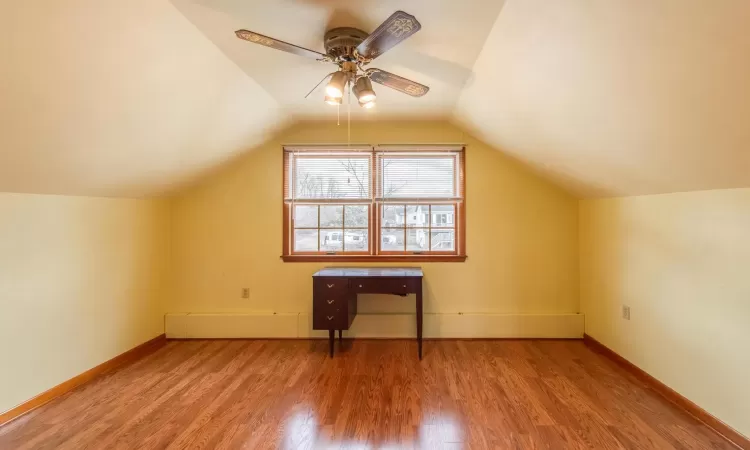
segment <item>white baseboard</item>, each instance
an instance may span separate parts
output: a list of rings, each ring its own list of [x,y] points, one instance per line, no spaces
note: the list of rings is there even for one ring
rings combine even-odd
[[[268,313],[226,313],[210,314],[202,313],[196,314],[183,313],[165,315],[165,333],[168,338],[296,338],[297,336],[299,314],[295,313],[278,314]]]
[[[428,313],[424,315],[423,338],[582,338],[584,331],[584,316],[579,314],[441,314]],[[325,331],[313,331],[311,315],[307,313],[256,313],[198,314],[182,313],[178,314],[167,314],[165,320],[165,331],[168,338],[324,338],[329,334]],[[416,336],[415,314],[358,314],[349,330],[344,332],[345,336],[363,338],[412,338]]]

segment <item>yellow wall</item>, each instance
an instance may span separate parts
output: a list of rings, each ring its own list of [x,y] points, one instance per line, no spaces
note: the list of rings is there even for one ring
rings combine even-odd
[[[0,413],[30,398],[158,335],[163,333],[163,305],[168,257],[169,208],[165,201],[72,197],[0,193],[0,340],[2,347],[0,378]]]
[[[467,261],[463,263],[422,263],[425,273],[425,311],[445,313],[467,312],[518,313],[574,313],[578,311],[577,200],[446,122],[406,122],[390,123],[358,121],[352,125],[351,143],[466,143],[467,203]],[[179,196],[173,203],[173,259],[174,293],[167,308],[167,312],[293,312],[308,313],[311,309],[311,275],[325,264],[282,263],[282,143],[346,143],[347,125],[336,126],[335,118],[327,122],[299,124]],[[374,296],[360,301],[360,312],[413,312],[413,303],[396,298]],[[241,299],[241,287],[250,287],[250,299]]]
[[[750,188],[583,201],[580,208],[581,305],[586,318],[586,332],[709,412],[746,435],[750,436],[750,288]],[[631,306],[631,321],[620,318],[622,304]]]

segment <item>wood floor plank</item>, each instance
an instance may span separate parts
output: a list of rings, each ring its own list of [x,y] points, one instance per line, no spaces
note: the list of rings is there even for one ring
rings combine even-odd
[[[734,449],[730,443],[653,391],[648,386],[578,341],[501,340],[497,341],[434,341],[425,346],[424,360],[415,359],[416,343],[409,341],[345,341],[334,359],[329,358],[326,341],[207,340],[203,341],[172,341],[151,355],[86,384],[0,429],[0,449],[185,449],[317,449],[322,448],[469,449]]]

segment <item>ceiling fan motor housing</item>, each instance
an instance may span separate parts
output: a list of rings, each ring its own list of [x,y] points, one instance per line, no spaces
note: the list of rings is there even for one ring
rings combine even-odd
[[[327,55],[339,60],[350,61],[355,60],[354,51],[356,48],[369,34],[359,29],[348,27],[339,27],[326,31],[324,38],[324,44]]]

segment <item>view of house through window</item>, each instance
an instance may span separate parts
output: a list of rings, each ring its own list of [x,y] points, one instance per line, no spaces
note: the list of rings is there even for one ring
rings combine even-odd
[[[369,207],[365,205],[294,205],[294,251],[299,252],[367,252],[369,248]]]
[[[381,250],[401,252],[451,251],[455,250],[455,230],[453,226],[456,209],[454,205],[428,205],[386,205],[382,206],[381,225]]]
[[[427,148],[409,147],[361,147],[344,149],[316,147],[286,147],[284,153],[285,255],[414,255],[460,255],[464,250],[460,241],[463,209],[463,148],[459,146],[431,146]]]

